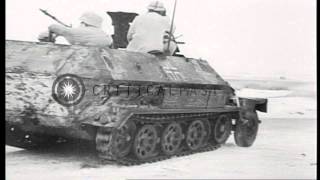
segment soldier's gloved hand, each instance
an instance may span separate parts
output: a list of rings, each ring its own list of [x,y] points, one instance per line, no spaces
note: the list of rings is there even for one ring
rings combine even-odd
[[[56,39],[55,35],[52,35],[52,40],[49,39],[49,32],[47,31],[40,33],[38,37],[38,40],[41,42],[53,42],[54,44],[55,41],[55,37]]]
[[[49,34],[47,31],[45,32],[43,32],[38,35],[38,40],[42,42],[46,42],[48,40]]]

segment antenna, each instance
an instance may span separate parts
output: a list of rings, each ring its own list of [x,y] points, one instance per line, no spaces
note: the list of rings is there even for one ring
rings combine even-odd
[[[170,30],[169,35],[169,39],[167,48],[167,52],[169,52],[169,50],[170,46],[171,38],[174,38],[173,33],[172,35],[174,21],[175,17],[175,13],[176,9],[177,0],[175,0],[174,8],[172,18]]]

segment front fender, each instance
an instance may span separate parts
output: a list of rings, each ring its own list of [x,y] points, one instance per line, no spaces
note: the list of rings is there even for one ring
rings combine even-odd
[[[242,110],[251,111],[257,111],[255,110],[262,112],[267,112],[267,104],[268,100],[263,98],[239,98],[239,104]]]

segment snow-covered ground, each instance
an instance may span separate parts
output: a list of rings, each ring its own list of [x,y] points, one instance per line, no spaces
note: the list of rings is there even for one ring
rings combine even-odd
[[[260,118],[316,118],[317,113],[316,94],[316,86],[314,82],[309,82],[286,80],[231,80],[230,83],[236,90],[237,96],[242,97],[247,97],[268,98],[268,113],[259,113]]]
[[[284,178],[304,179],[309,178],[313,179],[316,178],[316,169],[317,165],[316,158],[316,117],[317,110],[315,84],[311,82],[273,81],[268,81],[262,80],[256,81],[240,80],[242,81],[231,80],[230,83],[236,89],[239,96],[254,97],[264,97],[268,98],[268,113],[259,113],[262,123],[259,128],[259,133],[255,143],[251,148],[241,148],[236,146],[232,136],[224,146],[216,151],[201,153],[183,157],[179,157],[155,163],[129,167],[112,164],[103,165],[99,164],[96,157],[89,152],[77,146],[71,148],[65,147],[38,152],[22,150],[17,148],[6,146],[6,179],[10,180],[21,179],[45,180],[50,179],[108,180],[115,179],[172,179],[177,178],[182,179],[203,178],[210,179],[233,178],[238,179],[242,178],[249,179],[273,178],[277,179]]]

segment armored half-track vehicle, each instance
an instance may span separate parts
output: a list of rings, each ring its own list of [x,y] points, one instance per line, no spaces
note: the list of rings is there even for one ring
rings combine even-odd
[[[67,45],[60,45],[51,43],[15,41],[6,40],[6,145],[29,149],[51,145],[64,141],[73,140],[82,140],[92,142],[95,146],[98,156],[103,159],[115,161],[122,164],[131,165],[157,161],[177,156],[216,149],[226,142],[232,131],[237,145],[243,147],[250,147],[255,140],[260,122],[256,110],[267,112],[267,99],[238,98],[233,88],[204,60],[189,58],[179,55],[173,56],[155,55],[146,53],[130,52],[123,49],[116,49]],[[128,22],[132,21],[134,14],[118,13],[110,13],[114,22],[116,32],[128,31]],[[116,38],[121,36],[113,35],[115,48],[125,47],[127,42]]]

